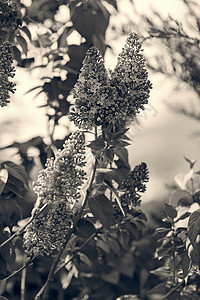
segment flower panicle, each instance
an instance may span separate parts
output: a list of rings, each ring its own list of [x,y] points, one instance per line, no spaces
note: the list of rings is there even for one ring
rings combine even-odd
[[[60,199],[64,199],[73,205],[80,197],[80,193],[79,191],[86,178],[85,177],[86,174],[83,168],[86,164],[85,159],[85,147],[84,138],[83,134],[79,131],[77,131],[68,138],[63,146],[63,150],[58,150],[55,159],[51,158],[47,159],[46,168],[40,171],[37,182],[34,187],[34,189],[40,199],[40,206],[42,206],[46,203],[51,203]]]
[[[146,190],[146,184],[149,180],[149,172],[146,163],[142,162],[142,163],[136,166],[133,170],[129,172],[128,179],[122,182],[122,188],[123,194],[121,195],[121,199],[122,203],[127,203],[125,204],[129,206],[129,208],[140,205],[141,201],[141,193],[144,193]]]
[[[98,125],[103,121],[102,117],[103,117],[101,109],[104,101],[104,91],[108,81],[108,77],[104,62],[100,52],[97,48],[91,47],[87,52],[76,84],[73,90],[75,101],[75,105],[71,113],[70,120],[72,120],[77,127],[85,129],[90,129]]]
[[[9,99],[10,97],[9,92],[14,93],[15,91],[15,83],[9,81],[9,77],[13,78],[15,74],[15,70],[13,66],[12,67],[13,60],[12,51],[12,47],[10,42],[4,42],[0,47],[0,106],[4,107],[5,106],[10,102]]]
[[[85,148],[84,135],[79,131],[71,134],[63,146],[63,150],[59,150],[55,158],[47,159],[46,168],[40,172],[34,188],[39,200],[35,208],[41,208],[44,204],[48,204],[46,209],[33,220],[27,227],[26,233],[24,235],[24,246],[28,255],[33,256],[54,254],[56,252],[60,249],[65,241],[69,229],[73,225],[74,217],[77,212],[76,202],[78,202],[80,197],[81,197],[80,190],[86,178],[84,168],[85,164]]]
[[[113,71],[106,70],[103,59],[99,51],[94,47],[90,48],[87,52],[84,60],[82,69],[80,71],[78,80],[73,91],[75,101],[75,105],[71,111],[70,119],[80,128],[87,129],[102,125],[106,126],[119,124],[122,123],[130,123],[139,111],[144,109],[144,105],[148,103],[149,94],[152,86],[148,78],[148,73],[145,67],[145,59],[141,53],[142,49],[137,34],[130,33],[124,47],[118,57],[117,65]]]

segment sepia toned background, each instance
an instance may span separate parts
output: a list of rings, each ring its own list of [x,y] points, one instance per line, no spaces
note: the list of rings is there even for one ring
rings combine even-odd
[[[147,163],[150,173],[150,181],[148,184],[146,193],[143,197],[143,202],[154,200],[163,200],[168,198],[169,194],[166,184],[170,184],[174,183],[173,179],[176,174],[188,170],[188,166],[182,156],[185,156],[191,159],[197,159],[197,169],[200,168],[200,159],[199,155],[200,139],[196,134],[199,129],[199,121],[177,113],[168,107],[178,103],[184,104],[189,107],[193,107],[196,111],[200,110],[197,95],[190,86],[178,83],[174,77],[170,78],[162,74],[155,74],[149,70],[149,77],[153,85],[153,89],[146,110],[139,115],[138,120],[140,122],[132,125],[130,133],[133,143],[129,148],[130,162],[132,167],[142,161]],[[15,95],[11,96],[12,102],[9,106],[0,110],[0,147],[4,147],[16,141],[23,142],[38,135],[45,137],[48,144],[48,132],[45,108],[37,108],[45,102],[43,93],[35,98],[36,92],[26,94],[27,91],[39,83],[38,79],[41,75],[42,70],[31,71],[17,68],[15,79],[17,86],[17,90]],[[131,28],[130,23],[130,19],[135,25],[140,26],[140,20],[136,14],[144,14],[147,16],[151,16],[153,8],[157,11],[164,17],[171,16],[182,22],[190,34],[193,34],[185,19],[185,8],[182,1],[160,1],[152,0],[134,1],[134,7],[130,0],[121,0],[119,3],[119,12],[112,14],[110,22],[110,27],[115,26],[121,27],[125,24]],[[105,56],[106,67],[113,68],[116,63],[116,56],[120,51],[126,39],[126,34],[122,35],[113,34],[112,30],[108,29],[106,39],[112,46],[112,51],[108,49]],[[14,148],[1,151],[1,157],[5,160],[12,160],[17,163],[20,160]],[[66,134],[66,125],[71,126],[64,117],[55,132],[55,138],[63,138]],[[157,45],[150,47],[143,43],[144,54],[150,57],[153,51],[159,53],[164,50]],[[77,36],[73,35],[69,37],[72,43],[76,43]],[[60,10],[58,16],[62,18],[62,14],[68,12]],[[31,155],[37,156],[37,151],[33,149]]]

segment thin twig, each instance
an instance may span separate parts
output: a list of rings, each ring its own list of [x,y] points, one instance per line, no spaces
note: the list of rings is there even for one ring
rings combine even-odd
[[[17,236],[21,235],[26,228],[35,218],[36,217],[45,209],[48,204],[46,203],[39,211],[35,212],[36,213],[32,215],[27,223],[21,228],[12,235],[0,245],[0,251],[2,247],[3,247],[11,241]]]
[[[180,282],[173,288],[165,295],[163,297],[161,300],[165,300],[173,293],[184,283],[184,280],[183,280]]]
[[[10,275],[3,279],[4,280],[9,280],[10,279],[19,273],[29,265],[35,258],[31,258],[33,259],[28,259],[28,260],[22,267],[17,270],[13,271]]]
[[[26,273],[27,269],[25,267],[22,271],[21,282],[21,296],[20,300],[25,300],[25,291],[26,277]]]

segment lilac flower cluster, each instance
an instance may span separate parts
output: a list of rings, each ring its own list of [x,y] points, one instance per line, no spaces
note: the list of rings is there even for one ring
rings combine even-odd
[[[15,70],[12,66],[13,61],[12,52],[12,47],[10,42],[4,42],[0,47],[0,106],[4,107],[5,106],[10,102],[9,99],[10,97],[9,92],[14,93],[15,91],[15,85],[14,83],[9,81],[9,77],[13,78],[15,74]]]
[[[84,182],[86,173],[83,168],[85,165],[85,143],[83,134],[78,131],[71,135],[65,143],[63,150],[59,150],[54,160],[53,158],[47,160],[46,168],[40,172],[36,183],[34,189],[38,196],[39,203],[37,204],[37,208],[41,208],[44,204],[48,204],[47,208],[49,209],[47,213],[41,213],[27,228],[24,238],[24,245],[27,252],[31,255],[42,255],[51,254],[62,247],[69,229],[72,225],[74,216],[76,213],[76,204],[81,196],[80,189]]]
[[[52,205],[47,213],[37,216],[33,221],[28,227],[24,235],[24,246],[27,253],[29,257],[33,257],[56,254],[62,247],[65,241],[65,239],[70,228],[73,224],[74,215],[70,208],[68,204],[63,201],[57,202]]]
[[[136,166],[133,170],[129,172],[128,179],[123,182],[122,185],[122,189],[123,193],[120,198],[124,209],[126,208],[130,209],[134,206],[136,206],[140,205],[141,201],[140,199],[141,197],[140,193],[144,193],[146,190],[146,182],[148,182],[149,178],[149,171],[148,171],[146,163],[142,162],[142,163]]]
[[[110,124],[118,124],[132,121],[136,114],[140,109],[144,109],[144,104],[148,103],[149,94],[152,87],[150,82],[148,79],[148,74],[145,68],[145,60],[141,53],[141,45],[136,34],[131,33],[128,38],[124,47],[118,57],[118,63],[113,71],[107,71],[105,67],[103,59],[99,51],[94,47],[89,49],[83,62],[83,66],[80,72],[78,80],[73,91],[74,92],[75,104],[71,112],[70,118],[78,128],[88,129],[102,125],[106,126]]]

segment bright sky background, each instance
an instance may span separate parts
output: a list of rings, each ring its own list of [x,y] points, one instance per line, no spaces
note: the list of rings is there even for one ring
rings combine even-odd
[[[199,123],[195,121],[174,113],[166,108],[165,101],[172,103],[176,101],[190,101],[196,99],[196,95],[189,90],[185,90],[181,93],[173,93],[173,82],[159,75],[150,74],[150,79],[153,84],[153,88],[150,99],[150,104],[147,108],[146,114],[142,113],[140,117],[141,123],[141,127],[134,127],[130,130],[134,140],[133,145],[129,147],[130,159],[132,167],[142,161],[147,162],[150,172],[150,181],[144,201],[157,200],[163,200],[163,195],[168,196],[168,192],[164,186],[164,182],[173,183],[173,178],[178,172],[187,171],[187,166],[183,158],[184,155],[192,159],[199,159],[198,164],[200,170],[199,148],[200,146],[200,139],[195,139],[191,137],[192,133],[199,129]],[[34,136],[41,135],[45,136],[47,132],[46,124],[46,120],[44,116],[44,109],[38,109],[37,106],[43,102],[42,96],[34,100],[32,98],[33,94],[24,95],[25,91],[37,84],[37,80],[23,70],[18,70],[16,76],[17,83],[19,83],[16,94],[11,99],[12,103],[8,107],[0,110],[0,125],[1,129],[0,138],[0,145],[3,146],[13,142],[13,138],[17,141],[25,141]],[[154,7],[164,16],[170,15],[184,22],[184,11],[183,6],[180,0],[134,0],[135,5],[140,13],[150,13],[150,7]],[[128,0],[120,0],[119,5],[120,15],[113,16],[113,22],[120,22],[127,19],[126,14],[132,15],[132,9]],[[115,52],[119,54],[126,38],[120,38],[114,44]],[[116,57],[111,56],[108,52],[106,56],[106,65],[112,68],[116,62]],[[56,132],[57,137],[61,138],[63,134],[62,130]],[[12,151],[4,153],[11,155]],[[5,156],[5,159],[11,158]],[[143,50],[148,51],[148,49]]]

